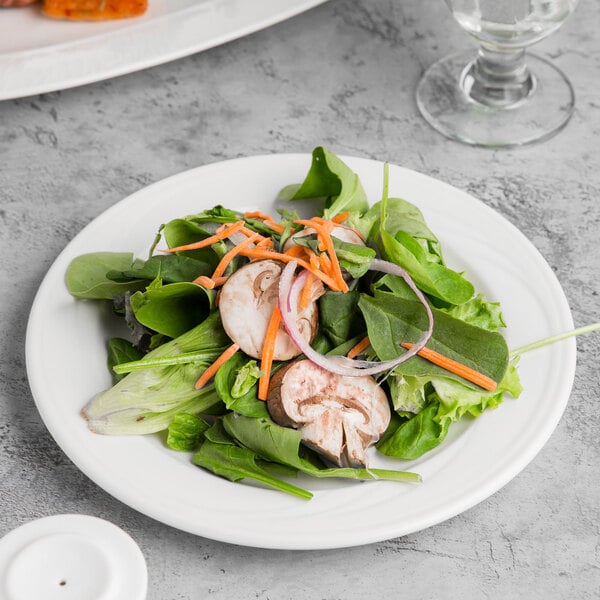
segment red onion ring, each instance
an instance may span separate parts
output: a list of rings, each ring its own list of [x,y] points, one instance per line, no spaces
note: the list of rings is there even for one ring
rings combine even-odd
[[[428,317],[428,327],[411,349],[395,359],[384,361],[369,361],[355,360],[340,356],[325,356],[315,351],[306,340],[301,337],[298,325],[298,299],[308,273],[305,269],[298,276],[294,278],[297,263],[294,261],[287,264],[280,275],[278,301],[282,319],[286,331],[294,343],[307,358],[316,364],[333,373],[343,376],[360,376],[375,375],[392,369],[416,355],[428,342],[433,332],[434,320],[433,314],[427,300],[406,271],[397,265],[378,259],[373,259],[369,270],[400,276],[404,280],[424,306]]]

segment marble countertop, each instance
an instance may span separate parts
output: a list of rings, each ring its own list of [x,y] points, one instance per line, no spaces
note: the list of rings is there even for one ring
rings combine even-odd
[[[0,102],[0,234],[2,289],[0,308],[0,536],[37,517],[65,513],[85,513],[111,521],[129,533],[142,548],[149,570],[148,600],[242,599],[247,598],[342,600],[407,596],[426,599],[453,598],[595,599],[600,596],[599,480],[600,442],[598,358],[600,334],[579,338],[576,379],[567,409],[552,437],[533,461],[505,487],[473,508],[445,522],[413,534],[360,547],[322,551],[274,551],[225,544],[184,533],[138,513],[107,494],[74,466],[44,427],[30,394],[25,365],[25,330],[32,301],[45,272],[68,242],[99,213],[141,187],[192,167],[239,156],[284,152],[308,152],[320,144],[338,153],[386,160],[430,175],[473,194],[517,226],[543,254],[565,290],[577,326],[600,320],[600,249],[598,239],[600,217],[600,4],[584,0],[561,30],[536,46],[536,52],[552,60],[569,76],[576,93],[576,113],[562,133],[540,144],[513,150],[488,150],[464,146],[441,137],[418,115],[413,92],[424,69],[436,59],[470,45],[441,2],[378,0],[332,0],[310,11],[236,41],[158,67],[75,89]]]

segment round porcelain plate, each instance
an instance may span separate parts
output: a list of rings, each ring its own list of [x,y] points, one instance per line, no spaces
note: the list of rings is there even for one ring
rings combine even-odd
[[[374,465],[418,471],[423,477],[423,483],[316,481],[302,478],[300,484],[315,492],[310,502],[245,483],[232,483],[191,465],[188,455],[167,450],[157,436],[129,437],[102,436],[89,432],[79,410],[94,394],[111,385],[105,365],[105,341],[111,334],[107,314],[94,303],[73,300],[64,286],[64,273],[71,259],[83,253],[103,250],[130,251],[144,257],[159,225],[172,218],[193,213],[218,204],[241,210],[259,209],[273,212],[278,191],[286,185],[302,181],[310,165],[310,155],[275,155],[244,158],[200,167],[151,185],[113,206],[87,226],[61,253],[44,279],[32,308],[27,335],[27,367],[34,398],[45,424],[61,448],[85,474],[124,503],[164,523],[201,536],[243,545],[287,549],[318,549],[358,545],[388,539],[423,529],[456,515],[478,503],[506,484],[531,461],[553,432],[567,404],[574,376],[576,348],[573,339],[526,354],[519,365],[524,391],[519,400],[507,399],[500,407],[470,422],[454,425],[447,440],[437,450],[414,462],[398,464],[373,455]],[[466,274],[488,299],[501,302],[508,327],[504,335],[512,348],[574,327],[566,298],[550,267],[530,242],[504,218],[468,194],[429,177],[392,165],[390,169],[390,196],[403,197],[419,206],[432,230],[438,234],[448,265]],[[358,173],[369,197],[374,201],[381,197],[383,163],[365,159],[343,158]]]

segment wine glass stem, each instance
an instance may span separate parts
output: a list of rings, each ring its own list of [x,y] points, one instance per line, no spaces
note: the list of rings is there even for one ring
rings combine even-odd
[[[474,101],[486,106],[507,108],[518,104],[530,95],[534,90],[535,82],[526,64],[524,49],[510,50],[491,50],[482,46],[478,52],[477,58],[469,64],[463,73],[460,83],[465,94]]]

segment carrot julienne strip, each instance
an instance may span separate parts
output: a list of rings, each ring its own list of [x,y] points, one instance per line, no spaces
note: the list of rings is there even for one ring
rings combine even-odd
[[[317,233],[319,241],[319,248],[327,252],[332,264],[331,275],[338,287],[340,291],[347,292],[349,288],[345,280],[344,280],[331,236],[334,224],[330,221],[319,219],[311,219],[307,220],[300,220],[294,221],[294,223],[301,224],[314,229]]]
[[[214,277],[213,280],[215,283],[215,287],[219,287],[225,284],[229,277],[227,276],[222,276],[220,277]]]
[[[227,281],[228,277],[224,276],[215,278],[213,278],[206,276],[200,276],[194,280],[193,283],[196,283],[208,289],[213,289],[222,286]]]
[[[298,308],[300,312],[304,311],[309,305],[311,300],[311,296],[315,277],[313,273],[309,271],[305,282],[300,295]]]
[[[316,270],[321,270],[322,268],[322,264],[320,258],[314,253],[315,252],[311,253],[309,257],[309,261],[312,267]]]
[[[341,291],[336,281],[332,278],[310,263],[300,258],[295,257],[288,254],[265,250],[260,248],[244,248],[239,253],[240,255],[256,259],[265,259],[278,260],[287,263],[296,261],[297,265],[311,272],[330,288],[334,291]]]
[[[265,225],[277,233],[281,234],[285,231],[285,227],[282,224],[276,223],[272,217],[260,211],[253,211],[244,213],[244,218],[255,219],[263,220]]]
[[[263,239],[259,241],[256,245],[256,247],[265,248],[273,248],[274,244],[272,238],[263,238]]]
[[[276,233],[280,234],[284,233],[285,229],[285,227],[281,224],[275,222],[271,220],[267,221],[264,221],[264,224],[271,229]]]
[[[496,389],[497,384],[493,379],[463,364],[426,347],[416,353],[423,358],[477,385],[488,391],[492,392]],[[415,345],[411,343],[401,343],[400,345],[408,350]]]
[[[319,263],[324,272],[332,276],[332,263],[330,259],[329,258],[327,253],[323,252],[318,257]]]
[[[368,336],[366,336],[349,350],[346,356],[351,359],[354,358],[363,352],[367,348],[370,346],[370,340]]]
[[[276,341],[281,321],[281,314],[277,305],[274,309],[268,324],[261,353],[261,364],[260,369],[262,374],[259,380],[258,393],[258,398],[263,401],[267,400],[270,377]]]
[[[351,215],[350,211],[345,211],[347,212],[341,213],[331,218],[332,222],[337,224],[341,223],[345,220]]]
[[[244,217],[262,220],[274,220],[271,216],[264,213],[260,211],[250,211],[244,213]]]
[[[226,238],[236,232],[241,230],[244,226],[244,221],[237,221],[239,222],[220,227],[215,234],[197,242],[176,247],[162,250],[164,252],[175,252],[199,249],[209,246]]]
[[[249,237],[253,235],[258,235],[258,239],[261,241],[268,239],[269,239],[256,232],[245,226],[243,226],[240,231],[243,234],[247,237]]]
[[[258,240],[259,234],[256,233],[239,243],[226,253],[218,264],[213,273],[212,278],[215,279],[223,275],[227,267],[236,255],[241,254],[246,247]]]
[[[204,287],[208,289],[214,289],[215,285],[215,281],[211,278],[207,276],[203,275],[200,276],[193,280],[193,283],[195,283]]]
[[[230,346],[204,371],[195,384],[195,389],[200,389],[215,375],[219,368],[233,356],[239,349],[239,345],[235,343]]]

